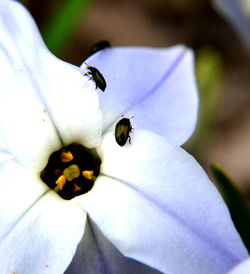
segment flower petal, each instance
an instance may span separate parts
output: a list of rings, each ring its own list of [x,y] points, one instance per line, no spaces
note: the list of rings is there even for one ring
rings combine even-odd
[[[6,155],[1,157],[0,174],[0,239],[4,238],[20,219],[39,198],[48,190],[47,186],[41,182],[40,178],[39,178],[16,162],[14,159],[8,158],[8,154],[2,154],[0,155]]]
[[[243,1],[237,0],[239,1],[231,0],[212,0],[212,2],[214,6],[217,10],[219,12],[230,22],[239,35],[242,41],[249,50],[250,48],[250,23],[248,18],[249,14],[248,15],[246,11],[247,9],[249,13],[249,6],[248,9],[244,6],[244,0]]]
[[[250,273],[250,258],[248,257],[247,259],[241,262],[237,265],[231,270],[227,273],[230,274],[245,274]]]
[[[0,165],[3,161],[4,162],[8,160],[13,159],[13,156],[6,151],[1,147],[1,144],[0,146]]]
[[[1,1],[0,6],[0,57],[1,65],[0,72],[2,76],[0,82],[0,114],[2,118],[0,122],[1,142],[6,150],[12,154],[24,165],[40,171],[45,164],[50,153],[60,147],[62,143],[67,144],[78,141],[89,147],[99,144],[101,133],[101,121],[102,117],[99,108],[98,93],[88,79],[82,75],[81,69],[61,61],[53,56],[46,48],[34,22],[24,7],[16,1]]]
[[[140,273],[147,274],[160,274],[160,272],[136,261],[126,257],[121,254],[103,235],[95,224],[88,219],[87,220],[85,228],[84,236],[79,244],[75,255],[65,274],[71,274],[88,273],[101,274],[105,273],[114,274],[116,273],[121,274],[136,274]]]
[[[134,116],[133,127],[152,131],[166,137],[171,142],[175,144],[181,145],[189,138],[193,131],[196,123],[198,103],[196,86],[193,68],[193,56],[192,51],[183,46],[179,45],[166,49],[157,49],[137,47],[114,48],[106,49],[95,54],[86,60],[87,64],[95,66],[100,70],[107,82],[107,88],[103,94],[100,94],[100,102],[104,115],[104,128],[105,130],[121,118],[121,115],[128,117]]]
[[[102,113],[99,107],[99,103],[98,90],[95,89],[95,85],[89,81],[88,77],[85,77],[80,69],[71,65],[60,61],[47,55],[47,61],[45,57],[42,61],[44,69],[43,74],[47,78],[47,82],[42,89],[43,97],[47,105],[47,109],[52,118],[62,140],[65,145],[78,141],[83,145],[92,148],[100,144],[102,131]],[[51,67],[47,69],[47,63],[50,63]],[[63,81],[61,76],[65,77]],[[49,85],[49,89],[45,88]],[[40,82],[41,86],[44,84]]]
[[[232,223],[228,210],[216,189],[196,161],[182,149],[172,146],[159,136],[145,131],[136,131],[131,134],[132,143],[121,147],[114,142],[114,136],[111,132],[105,136],[99,152],[102,159],[101,171],[103,175],[98,177],[92,190],[88,193],[76,199],[87,211],[90,216],[107,238],[125,255],[140,261],[165,273],[223,273],[247,256],[247,252],[241,240]]]
[[[83,235],[86,218],[86,213],[78,206],[69,201],[65,201],[57,198],[56,194],[51,191],[44,196],[33,206],[1,241],[0,246],[0,255],[1,259],[0,264],[1,273],[34,273],[38,274],[47,273],[53,274],[58,273],[63,273],[70,263],[75,253],[77,246]]]

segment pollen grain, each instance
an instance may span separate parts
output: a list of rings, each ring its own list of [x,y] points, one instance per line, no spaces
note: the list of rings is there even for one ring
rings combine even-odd
[[[93,170],[84,170],[86,171],[82,171],[82,174],[86,179],[91,180],[92,180],[94,176],[93,175]]]
[[[60,156],[61,161],[64,162],[68,162],[72,161],[74,157],[73,156],[73,155],[70,151],[66,152],[63,151]]]

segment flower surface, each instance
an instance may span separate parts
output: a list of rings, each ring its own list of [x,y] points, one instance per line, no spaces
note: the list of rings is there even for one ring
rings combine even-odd
[[[248,0],[213,0],[212,2],[217,11],[222,14],[225,18],[232,26],[236,31],[244,45],[249,51],[250,47],[250,18],[249,20],[250,14],[250,1]]]
[[[196,161],[177,145],[184,143],[191,134],[195,125],[197,112],[197,97],[192,67],[192,52],[181,45],[166,49],[134,48],[111,48],[97,53],[86,60],[87,64],[98,68],[105,78],[107,85],[105,92],[98,90],[94,82],[84,75],[87,70],[84,64],[79,68],[57,59],[46,48],[32,19],[26,10],[18,2],[3,0],[0,4],[0,58],[1,62],[0,99],[0,273],[63,273],[68,267],[85,232],[87,214],[109,241],[124,255],[165,273],[224,273],[248,255],[232,223],[227,208],[213,185]],[[46,164],[51,153],[75,141],[89,148],[96,148],[102,162],[100,172],[91,191],[68,201],[62,199],[41,181],[39,174]],[[132,117],[131,143],[121,147],[115,142],[114,127],[122,115]],[[87,267],[78,260],[76,268],[89,274]]]
[[[245,274],[250,273],[250,259],[248,256],[248,258],[244,260],[237,265],[231,270],[227,273],[230,274]]]

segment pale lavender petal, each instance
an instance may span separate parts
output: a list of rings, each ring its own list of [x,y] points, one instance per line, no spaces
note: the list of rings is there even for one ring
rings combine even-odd
[[[237,265],[231,270],[227,273],[230,274],[246,274],[250,273],[250,259],[248,256],[248,258]]]
[[[181,145],[189,138],[193,131],[196,123],[198,103],[196,85],[194,74],[192,51],[182,45],[166,48],[159,48],[127,47],[121,48],[117,47],[103,50],[95,54],[85,61],[88,64],[97,67],[103,75],[107,83],[107,87],[104,93],[100,94],[100,102],[104,115],[104,131],[108,130],[117,120],[121,119],[121,115],[128,117],[134,116],[133,125],[134,129],[146,129],[154,132],[166,137],[171,142],[175,144]],[[84,68],[85,64],[81,66]]]
[[[195,160],[182,149],[169,144],[162,138],[154,134],[144,131],[135,131],[131,135],[131,144],[127,143],[124,147],[120,147],[114,140],[114,134],[110,133],[105,136],[99,152],[102,159],[101,174],[96,181],[93,189],[88,193],[76,199],[88,213],[106,237],[125,255],[140,261],[165,273],[224,273],[247,256],[247,252],[232,222],[227,208],[215,187]]]
[[[78,246],[76,253],[71,263],[65,273],[66,274],[87,274],[91,273],[96,274],[136,274],[140,273],[147,274],[159,274],[162,273],[145,265],[139,262],[124,256],[106,239],[98,228],[91,220],[87,219],[84,235],[81,241]]]
[[[244,14],[244,8],[240,0],[214,0],[212,1],[215,7],[232,25],[235,30],[236,30],[245,46],[249,49],[250,49],[250,21],[247,15],[248,14]]]
[[[42,274],[46,273],[51,274],[59,274],[64,272],[70,263],[75,253],[77,246],[83,235],[86,218],[86,213],[78,206],[69,201],[65,201],[61,199],[54,193],[50,191],[36,202],[12,228],[5,237],[1,238],[0,243],[0,265],[1,273],[29,273]]]
[[[0,71],[1,76],[0,83],[0,114],[1,118],[0,125],[0,138],[5,150],[12,154],[23,164],[37,171],[44,167],[50,153],[60,147],[62,143],[67,144],[78,141],[89,147],[95,146],[100,143],[102,117],[99,106],[98,92],[82,74],[81,69],[66,63],[56,58],[48,51],[43,42],[36,26],[26,9],[16,1],[0,1],[0,60],[1,64]]]

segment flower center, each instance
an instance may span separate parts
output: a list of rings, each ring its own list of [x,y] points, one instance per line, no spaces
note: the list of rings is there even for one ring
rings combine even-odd
[[[63,199],[69,200],[75,197],[83,194],[89,191],[93,187],[95,179],[99,174],[100,169],[101,161],[95,149],[91,150],[77,143],[73,143],[68,146],[66,146],[57,151],[53,152],[50,156],[47,164],[45,168],[41,171],[40,176],[43,182],[47,184],[50,188],[57,192]]]

